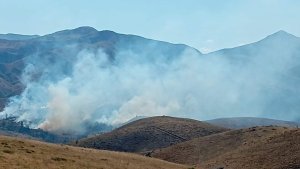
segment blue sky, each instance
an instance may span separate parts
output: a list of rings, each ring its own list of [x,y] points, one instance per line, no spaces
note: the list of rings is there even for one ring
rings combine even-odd
[[[0,0],[0,33],[38,34],[42,35],[54,32],[59,30],[75,28],[81,26],[91,26],[99,30],[112,30],[121,33],[140,35],[149,38],[178,43],[183,43],[194,47],[205,53],[211,51],[223,48],[232,47],[256,41],[279,30],[284,30],[300,37],[300,0],[105,0],[4,0]]]

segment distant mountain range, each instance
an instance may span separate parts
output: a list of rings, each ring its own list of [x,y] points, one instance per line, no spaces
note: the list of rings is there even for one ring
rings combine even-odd
[[[90,27],[80,27],[72,30],[64,30],[43,36],[33,35],[20,35],[12,34],[0,35],[0,107],[2,110],[10,97],[20,95],[25,89],[24,77],[22,77],[25,68],[30,64],[34,65],[34,74],[26,81],[32,81],[41,78],[41,74],[47,74],[49,78],[55,79],[71,74],[75,60],[74,56],[83,50],[96,52],[100,50],[107,54],[108,58],[108,64],[119,64],[129,56],[120,54],[120,51],[130,51],[137,62],[154,63],[163,63],[167,65],[179,58],[188,50],[192,51],[209,63],[214,63],[213,60],[221,60],[222,64],[216,66],[217,73],[208,74],[207,76],[219,76],[223,71],[225,80],[216,81],[212,80],[209,87],[211,92],[202,94],[207,97],[202,100],[211,99],[211,104],[219,102],[219,106],[212,106],[208,109],[204,105],[199,107],[204,107],[200,112],[212,113],[212,117],[222,111],[229,116],[239,116],[239,112],[245,115],[257,112],[253,115],[261,115],[278,119],[286,119],[286,117],[300,121],[299,113],[300,109],[300,90],[299,86],[300,82],[300,38],[283,31],[277,32],[257,42],[229,49],[224,49],[207,54],[203,54],[196,49],[183,44],[176,44],[148,39],[134,35],[119,34],[112,31],[99,31]],[[208,98],[212,94],[216,96],[215,98]],[[203,62],[204,66],[210,65]],[[55,69],[58,65],[61,69]],[[216,95],[220,92],[220,97]]]
[[[10,34],[0,35],[0,109],[3,109],[8,97],[20,94],[24,88],[21,75],[26,65],[26,58],[35,55],[44,57],[35,60],[43,59],[44,64],[40,64],[39,70],[42,72],[46,63],[49,67],[55,63],[59,62],[59,64],[65,67],[64,72],[53,72],[56,73],[68,74],[75,59],[74,58],[78,52],[84,49],[94,51],[101,49],[109,56],[109,60],[113,63],[114,61],[115,53],[119,50],[128,50],[144,56],[148,61],[171,60],[178,56],[187,49],[191,49],[200,53],[195,49],[183,44],[173,44],[165,42],[148,39],[139,36],[120,34],[110,31],[97,31],[96,29],[89,27],[82,27],[72,30],[65,30],[44,36],[30,35],[24,35]],[[143,51],[151,51],[151,55],[143,52]]]
[[[300,38],[283,31],[277,32],[257,42],[229,49],[224,49],[207,54],[203,54],[196,49],[183,44],[176,44],[143,38],[139,36],[120,34],[110,31],[99,31],[90,27],[81,27],[75,29],[56,32],[45,36],[8,34],[0,36],[0,106],[1,110],[7,105],[6,110],[0,113],[0,135],[16,136],[20,138],[0,136],[0,167],[8,168],[16,166],[44,168],[46,159],[50,167],[124,168],[141,168],[145,167],[160,168],[227,168],[298,169],[300,165],[300,132],[297,122],[283,121],[257,117],[270,117],[275,119],[300,120]],[[35,139],[56,143],[69,143],[79,148],[65,145],[55,145],[26,140],[25,138]],[[139,157],[119,152],[102,151],[103,149],[136,153],[155,158]],[[153,158],[184,164],[178,165],[157,160]],[[202,117],[214,120],[198,121]],[[177,118],[181,115],[192,118]],[[85,149],[84,147],[93,148],[102,150]]]

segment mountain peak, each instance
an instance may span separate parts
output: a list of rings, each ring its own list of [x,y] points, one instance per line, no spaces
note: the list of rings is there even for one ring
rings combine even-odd
[[[57,37],[63,37],[67,36],[67,37],[71,35],[85,36],[89,34],[96,34],[98,32],[95,28],[87,26],[81,26],[83,27],[79,27],[74,29],[69,29],[56,32],[53,33],[48,35],[44,35],[47,37],[49,36],[54,37],[52,36]]]
[[[296,37],[294,35],[287,32],[283,30],[280,30],[276,32],[272,35],[283,36],[291,36]]]
[[[98,32],[95,28],[87,26],[81,26],[83,27],[79,27],[72,30],[73,31],[79,33],[87,33]]]
[[[289,35],[291,34],[283,30],[280,30],[274,33],[275,34],[288,35]]]
[[[287,32],[283,30],[280,30],[266,37],[269,38],[273,38],[271,39],[277,38],[275,39],[280,38],[296,38],[296,36]]]

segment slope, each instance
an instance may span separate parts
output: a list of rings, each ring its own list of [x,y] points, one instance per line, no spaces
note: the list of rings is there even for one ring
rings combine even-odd
[[[245,116],[263,117],[296,121],[300,118],[299,115],[300,105],[298,104],[300,91],[298,86],[300,82],[300,38],[288,33],[284,31],[278,31],[257,42],[233,48],[224,49],[205,55],[212,60],[217,60],[216,65],[220,64],[221,70],[218,74],[224,74],[226,80],[221,81],[221,87],[226,86],[224,90],[228,90],[229,95],[225,98],[220,97],[224,100],[229,99],[231,102],[226,103],[222,111],[223,117],[227,114],[231,117]],[[226,85],[223,83],[229,83]]]
[[[193,138],[209,135],[225,131],[228,129],[214,126],[207,123],[189,119],[177,118],[165,116],[158,116],[154,117],[146,118],[132,122],[128,124],[116,129],[111,132],[96,136],[80,140],[77,144],[79,146],[86,147],[119,151],[132,152],[142,152],[140,153],[151,151],[157,148],[165,147],[181,142],[189,140]]]
[[[154,157],[183,164],[194,164],[206,169],[212,169],[220,167],[234,169],[242,168],[247,169],[259,168],[262,169],[289,168],[296,169],[300,163],[300,130],[295,128],[277,127],[269,126],[267,127],[256,127],[225,132],[205,137],[198,138],[159,150],[157,150],[151,155]]]
[[[115,169],[139,169],[143,168],[148,169],[160,169],[164,168],[175,169],[183,169],[188,167],[171,163],[156,159],[141,156],[132,154],[96,150],[80,148],[62,145],[49,144],[41,142],[35,141],[31,141],[23,139],[19,139],[11,137],[0,136],[0,168],[8,168],[12,169],[21,168],[47,168],[51,169],[64,168],[74,169],[76,168],[80,169],[84,168]]]

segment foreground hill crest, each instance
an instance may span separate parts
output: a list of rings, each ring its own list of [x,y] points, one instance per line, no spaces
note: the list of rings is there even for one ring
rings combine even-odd
[[[193,138],[200,137],[222,132],[229,130],[221,127],[214,126],[208,123],[190,119],[179,118],[164,116],[158,116],[156,117],[151,117],[138,120],[125,125],[110,132],[106,133],[96,136],[80,140],[74,145],[85,147],[118,151],[133,152],[142,153],[146,153],[155,149],[165,147],[192,139]]]

